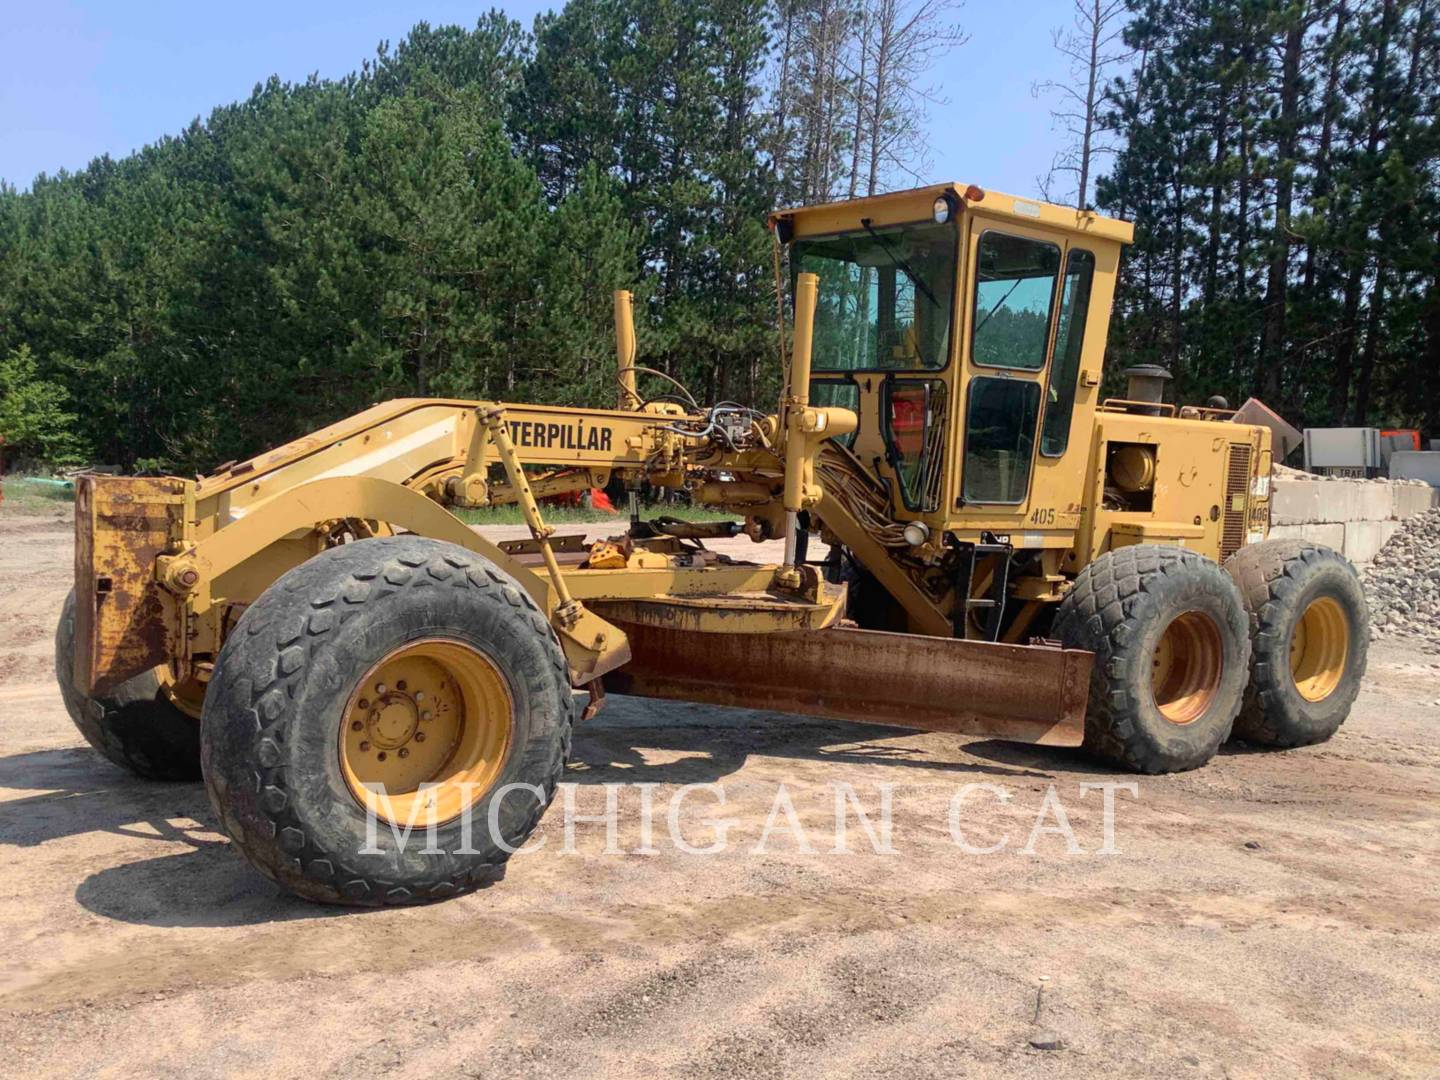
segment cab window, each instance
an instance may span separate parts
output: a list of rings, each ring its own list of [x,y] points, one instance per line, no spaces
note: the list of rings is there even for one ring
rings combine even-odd
[[[1096,259],[1091,252],[1076,248],[1068,253],[1056,336],[1055,359],[1042,430],[1040,453],[1052,457],[1063,456],[1068,444]]]
[[[928,512],[938,508],[940,471],[943,456],[946,404],[946,386],[940,379],[888,379],[883,388],[882,412],[883,432],[890,462],[898,477],[901,497],[909,510]]]
[[[983,234],[978,245],[971,360],[978,365],[1039,371],[1045,364],[1053,302],[1061,252],[1056,244],[990,231]]]
[[[955,225],[926,222],[894,226],[868,226],[857,232],[795,240],[791,260],[794,273],[811,272],[820,276],[813,342],[812,369],[817,372],[940,369],[948,362],[958,234]]]
[[[1036,381],[986,376],[973,378],[970,384],[963,480],[963,499],[971,503],[1020,503],[1026,498],[1040,398],[1040,385]]]

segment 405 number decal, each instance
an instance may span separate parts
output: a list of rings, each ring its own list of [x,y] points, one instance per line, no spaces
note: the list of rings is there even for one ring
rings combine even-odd
[[[1056,516],[1056,512],[1054,508],[1038,508],[1033,511],[1027,522],[1032,525],[1051,526],[1055,524]]]

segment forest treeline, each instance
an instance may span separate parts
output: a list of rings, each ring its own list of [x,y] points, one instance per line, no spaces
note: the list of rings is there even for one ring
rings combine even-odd
[[[1100,144],[1116,151],[1101,160],[1096,199],[1105,210],[1137,222],[1137,243],[1127,254],[1110,355],[1170,366],[1182,395],[1256,395],[1297,423],[1416,426],[1440,437],[1440,33],[1440,2],[1431,0],[1134,0],[1126,13],[1127,71],[1113,79],[1100,106]]]
[[[98,158],[82,171],[38,178],[27,192],[0,183],[0,430],[12,459],[108,462],[139,469],[202,469],[282,441],[390,396],[433,395],[605,404],[615,399],[610,290],[634,289],[642,357],[707,397],[772,405],[778,388],[771,242],[763,218],[776,205],[863,195],[928,179],[924,132],[951,108],[927,82],[940,54],[967,46],[955,0],[573,0],[529,29],[493,10],[469,30],[421,24],[345,78],[261,83],[251,95],[124,159]],[[1076,0],[1076,23],[1057,38],[1077,67],[1057,88],[1059,171],[1043,182],[1053,196],[1137,221],[1117,304],[1110,363],[1165,362],[1186,396],[1260,394],[1297,422],[1378,421],[1440,429],[1440,158],[1435,119],[1440,93],[1439,0]],[[973,160],[978,183],[989,148],[975,146]],[[983,88],[970,87],[966,107],[985,107]]]

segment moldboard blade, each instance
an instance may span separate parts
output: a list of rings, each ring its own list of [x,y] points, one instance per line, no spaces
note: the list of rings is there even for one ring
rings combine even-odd
[[[979,736],[1044,745],[1077,746],[1082,743],[1092,653],[1046,645],[1016,645],[840,628],[789,633],[717,634],[678,631],[620,622],[631,642],[632,661],[605,678],[612,692]]]

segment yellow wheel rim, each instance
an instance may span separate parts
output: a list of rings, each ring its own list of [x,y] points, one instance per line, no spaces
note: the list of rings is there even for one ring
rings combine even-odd
[[[1166,719],[1178,725],[1189,724],[1202,716],[1209,708],[1218,689],[1223,668],[1223,647],[1219,629],[1211,617],[1201,611],[1188,611],[1177,616],[1166,628],[1157,645],[1153,661],[1152,686],[1156,706]]]
[[[510,746],[514,704],[505,679],[492,660],[470,646],[443,639],[425,639],[393,651],[370,669],[350,696],[338,732],[340,762],[345,781],[360,806],[397,825],[443,823],[455,819],[486,794],[503,767]]]
[[[1293,680],[1300,695],[1310,702],[1322,701],[1336,690],[1344,674],[1349,651],[1350,635],[1349,625],[1340,603],[1331,597],[1322,597],[1310,602],[1295,625],[1290,641],[1290,666]]]

